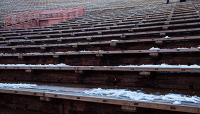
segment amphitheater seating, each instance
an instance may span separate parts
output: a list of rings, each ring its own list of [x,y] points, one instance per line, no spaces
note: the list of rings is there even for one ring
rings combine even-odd
[[[80,88],[85,87],[94,87],[135,89],[136,88],[152,89],[152,90],[169,92],[169,90],[180,92],[190,95],[200,95],[199,75],[200,71],[200,1],[196,0],[192,0],[185,2],[175,2],[166,4],[158,0],[150,0],[146,1],[140,0],[136,4],[131,6],[128,1],[126,7],[120,7],[118,3],[113,3],[113,8],[106,7],[100,8],[93,8],[86,10],[86,14],[81,17],[54,25],[50,27],[22,29],[0,29],[0,82],[8,82],[33,83],[47,85],[71,86]],[[161,103],[160,105],[150,104],[143,104],[139,107],[182,112],[196,113],[200,113],[200,107],[193,104],[182,107],[178,104],[175,109],[167,107],[170,105]],[[36,96],[43,92],[30,89],[29,93],[26,91],[16,89],[14,90],[0,90],[1,93],[7,93],[25,95],[30,94]],[[47,97],[76,100],[91,102],[92,98],[78,97],[71,96],[65,97],[61,97],[56,93],[49,93]],[[110,104],[114,103],[116,105],[119,101],[111,100],[107,100],[105,104]],[[162,66],[164,64],[175,65],[170,67]],[[94,102],[102,102],[103,98]],[[58,86],[58,89],[63,88]]]
[[[108,9],[88,11],[85,16],[58,24],[51,27],[38,28],[22,29],[13,29],[11,30],[1,29],[0,33],[0,59],[0,64],[58,64],[62,63],[73,66],[107,66],[130,65],[155,64],[161,64],[163,63],[177,65],[181,64],[184,65],[191,65],[195,64],[199,65],[199,32],[200,17],[198,7],[198,1],[190,1],[190,2],[166,4],[157,3],[154,7],[149,7],[145,8],[142,6],[139,8],[135,9],[131,7],[119,7],[114,11],[108,8]]]

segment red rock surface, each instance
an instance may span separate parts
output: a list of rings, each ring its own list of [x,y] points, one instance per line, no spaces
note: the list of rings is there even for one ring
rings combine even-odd
[[[51,26],[51,25],[59,23],[64,21],[67,20],[73,19],[78,17],[84,15],[84,8],[82,7],[76,7],[74,8],[57,9],[49,10],[42,10],[32,11],[28,11],[17,13],[13,13],[6,16],[5,15],[4,21],[5,19],[5,28],[10,29],[10,28],[19,29],[25,28],[38,27],[42,27]]]

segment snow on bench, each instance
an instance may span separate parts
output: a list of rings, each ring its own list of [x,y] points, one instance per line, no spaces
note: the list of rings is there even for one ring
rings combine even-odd
[[[193,103],[198,104],[200,105],[200,96],[189,96],[181,94],[170,93],[162,95],[163,94],[154,94],[146,93],[142,91],[138,90],[136,91],[132,91],[124,89],[109,89],[95,88],[93,89],[85,90],[84,93],[88,95],[94,96],[107,97],[130,100],[145,101],[162,101],[169,102],[173,104],[189,103]]]
[[[165,103],[178,104],[182,104],[189,103],[196,104],[200,105],[200,96],[193,96],[182,94],[171,93],[163,94],[157,93],[159,92],[153,93],[147,93],[143,91],[139,90],[135,90],[119,89],[111,89],[93,88],[92,89],[86,88],[80,88],[79,94],[87,96],[105,97],[109,98],[126,100],[141,101],[153,102],[157,101]],[[62,87],[43,85],[32,84],[20,83],[0,83],[0,90],[7,90],[5,89],[11,90],[30,89],[42,89],[47,88],[44,90],[53,90],[60,91],[57,89],[65,90],[70,88],[66,87]]]
[[[196,69],[200,68],[200,65],[195,65],[197,64],[191,65],[173,65],[163,64],[155,65],[151,64],[135,65],[127,65],[111,66],[72,66],[62,63],[58,64],[0,64],[0,67],[127,67],[131,68],[129,67],[138,68],[186,68],[184,69],[190,68],[188,69],[193,68],[198,68]]]

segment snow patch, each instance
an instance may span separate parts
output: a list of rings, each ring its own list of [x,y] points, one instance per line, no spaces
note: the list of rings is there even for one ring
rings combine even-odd
[[[111,42],[116,42],[120,40],[118,40],[111,40]]]
[[[145,67],[156,68],[200,68],[200,66],[195,64],[193,65],[172,65],[164,64],[156,65],[149,64],[145,65],[120,65],[117,67],[136,67],[141,68]]]
[[[151,64],[147,64],[145,65],[126,65],[112,66],[115,67],[129,67],[144,68],[200,68],[200,65],[195,65],[197,64],[191,65],[171,65],[165,64],[155,65]],[[63,63],[59,64],[0,64],[0,67],[70,67],[70,65],[67,65]],[[94,66],[86,66],[89,67],[96,67]],[[109,66],[101,66],[104,67],[111,67]],[[72,65],[71,67],[73,67]]]
[[[38,86],[35,84],[28,84],[18,83],[20,84],[12,83],[0,83],[0,88],[4,88],[2,89],[9,88],[15,89],[22,88],[32,88]]]
[[[84,93],[91,96],[97,96],[108,97],[124,99],[130,100],[145,101],[159,101],[168,102],[174,104],[191,103],[200,104],[200,97],[194,96],[188,96],[180,94],[177,94],[171,93],[163,95],[149,94],[145,93],[141,91],[131,91],[124,89],[108,89],[94,88],[96,89],[85,90]]]
[[[166,39],[167,39],[171,38],[168,36],[163,37]]]
[[[182,49],[184,50],[185,49],[190,49],[188,48],[178,48],[176,48],[181,50]]]
[[[159,48],[151,47],[153,48],[148,49],[153,51],[160,50],[160,48]]]
[[[94,52],[100,52],[105,50],[92,51],[85,50],[81,50],[81,51],[78,52],[91,52],[89,53]]]
[[[80,51],[78,52],[90,52],[92,51],[82,50]]]
[[[41,64],[34,64],[36,65],[30,64],[0,64],[0,67],[61,67],[70,66],[63,63],[59,63],[61,64],[43,64],[45,65]]]

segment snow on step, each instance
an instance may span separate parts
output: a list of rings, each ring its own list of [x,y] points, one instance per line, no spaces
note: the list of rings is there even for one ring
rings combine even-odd
[[[180,50],[188,49],[190,48],[176,48]]]
[[[117,99],[128,100],[136,101],[155,102],[159,102],[175,104],[190,104],[199,105],[200,107],[200,96],[192,96],[181,94],[172,93],[164,94],[158,94],[158,91],[156,94],[150,93],[146,93],[140,90],[133,91],[125,89],[110,89],[94,88],[90,89],[86,88],[79,88],[78,91],[78,94],[81,95],[89,96],[102,97]],[[43,85],[32,84],[20,83],[0,83],[0,89],[6,90],[10,90],[10,89],[14,90],[27,89],[27,90],[31,89],[35,89],[40,90],[44,92],[54,91],[55,92],[59,92],[60,90],[64,91],[63,90],[67,92],[69,88],[71,92],[73,90],[75,93],[77,90],[74,88],[53,86]]]
[[[112,66],[113,67],[127,67],[142,68],[186,68],[184,69],[189,68],[200,68],[200,65],[195,65],[197,64],[191,65],[173,65],[163,64],[157,65],[147,64],[145,65],[126,65]],[[0,64],[0,67],[97,67],[95,66],[72,66],[65,64],[62,63],[58,64],[43,64],[45,65],[41,64]],[[110,66],[96,66],[99,67],[112,67]]]
[[[164,95],[158,94],[151,94],[145,93],[141,91],[131,91],[124,89],[108,89],[94,88],[96,89],[85,90],[84,93],[88,95],[95,96],[105,97],[114,98],[125,99],[129,100],[146,101],[158,101],[169,102],[173,104],[191,103],[200,104],[200,97],[198,96],[189,96],[180,94],[170,93]]]
[[[39,64],[0,64],[0,67],[65,67],[70,66],[62,63],[59,64],[43,64],[45,65]]]
[[[171,38],[168,36],[163,37],[166,39],[167,39]]]
[[[157,68],[200,68],[200,65],[170,65],[166,64],[154,65],[149,64],[145,65],[121,65],[117,67],[136,67],[140,68],[144,67]]]
[[[0,88],[4,88],[5,90],[5,88],[12,89],[25,88],[32,88],[38,86],[35,84],[30,84],[16,83],[0,83]]]
[[[153,47],[148,50],[154,51],[159,50],[161,49],[159,48],[157,48]]]

